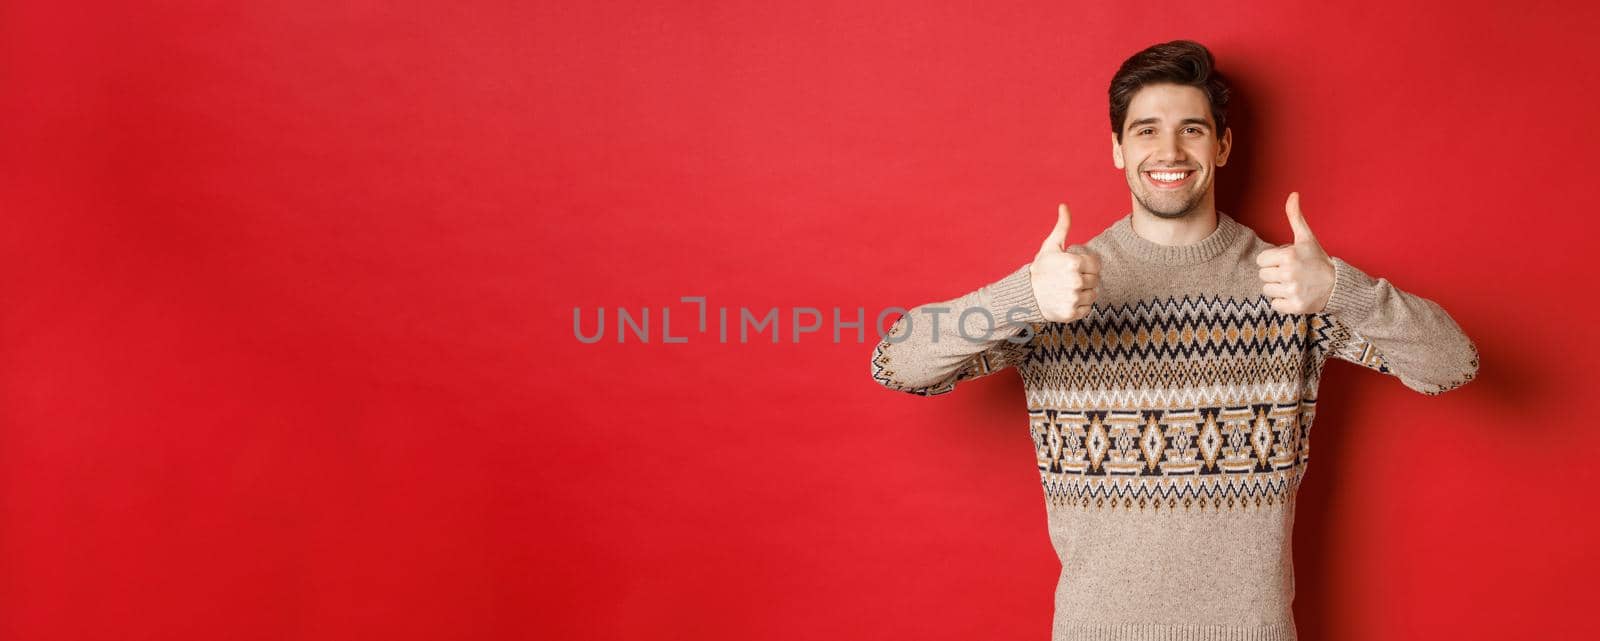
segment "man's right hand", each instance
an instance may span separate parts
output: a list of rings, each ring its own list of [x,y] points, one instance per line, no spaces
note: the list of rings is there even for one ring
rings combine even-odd
[[[1070,322],[1087,316],[1098,294],[1101,264],[1099,258],[1091,254],[1081,245],[1065,245],[1071,217],[1065,204],[1060,204],[1057,224],[1044,241],[1029,269],[1033,292],[1039,308],[1045,319],[1052,322]]]

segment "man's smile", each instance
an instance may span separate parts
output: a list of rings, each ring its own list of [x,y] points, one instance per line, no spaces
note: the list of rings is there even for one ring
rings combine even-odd
[[[1172,169],[1170,170],[1153,170],[1141,172],[1156,189],[1177,189],[1186,186],[1196,172],[1191,169]]]

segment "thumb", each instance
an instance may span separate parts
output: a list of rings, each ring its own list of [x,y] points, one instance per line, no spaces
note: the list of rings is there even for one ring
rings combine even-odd
[[[1299,205],[1299,192],[1292,192],[1287,199],[1285,207],[1288,219],[1293,230],[1294,244],[1317,241],[1305,219]]]
[[[1070,215],[1067,207],[1064,203],[1059,205],[1057,223],[1041,245],[1040,253],[1064,251],[1065,240],[1070,226]]]

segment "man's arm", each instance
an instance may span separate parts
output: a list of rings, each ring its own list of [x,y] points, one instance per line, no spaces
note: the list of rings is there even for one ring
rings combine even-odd
[[[1476,346],[1443,308],[1433,301],[1404,292],[1382,278],[1375,279],[1335,256],[1334,286],[1326,307],[1317,317],[1323,321],[1320,330],[1328,338],[1324,353],[1398,378],[1407,387],[1427,395],[1436,395],[1464,385],[1475,376],[1479,363]]]
[[[1038,324],[1046,322],[1040,311],[1032,289],[1029,264],[995,282],[955,299],[918,306],[899,319],[873,350],[870,369],[873,379],[888,389],[927,396],[949,393],[959,382],[989,374],[1019,363],[1026,357]]]

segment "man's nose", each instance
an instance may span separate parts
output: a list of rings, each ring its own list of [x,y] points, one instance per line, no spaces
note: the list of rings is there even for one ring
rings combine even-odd
[[[1159,160],[1169,162],[1175,162],[1183,159],[1183,150],[1176,136],[1167,135],[1162,137],[1156,153]]]

